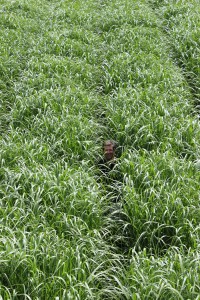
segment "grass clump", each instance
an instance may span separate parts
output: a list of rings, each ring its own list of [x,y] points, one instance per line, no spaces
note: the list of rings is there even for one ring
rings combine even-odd
[[[166,256],[161,259],[147,256],[145,249],[141,252],[133,252],[130,267],[127,276],[129,278],[133,299],[146,299],[144,298],[153,299],[186,299],[192,296],[195,299],[199,299],[198,267],[199,256],[198,252],[189,251],[187,254],[174,248],[170,250]]]
[[[182,71],[190,86],[191,91],[194,97],[195,104],[198,108],[199,102],[199,49],[199,21],[200,23],[199,14],[200,6],[198,2],[194,0],[189,2],[185,1],[172,1],[170,4],[165,1],[156,7],[156,11],[162,20],[162,24],[163,28],[169,36],[170,42],[173,48],[173,55],[176,62],[182,69]],[[150,1],[154,5],[156,1]]]
[[[188,163],[184,160],[174,159],[170,152],[162,155],[154,152],[149,153],[145,151],[139,151],[139,153],[130,153],[124,161],[124,171],[126,184],[125,195],[125,202],[124,207],[131,220],[131,224],[134,229],[134,237],[133,244],[136,249],[141,249],[146,248],[149,252],[161,253],[166,251],[168,247],[175,246],[187,249],[192,248],[196,248],[197,244],[195,229],[199,221],[198,213],[199,209],[198,198],[198,182],[199,178],[197,173],[194,177],[194,164]]]

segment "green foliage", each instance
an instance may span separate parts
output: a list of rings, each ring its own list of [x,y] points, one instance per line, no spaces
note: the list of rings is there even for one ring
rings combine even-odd
[[[199,93],[199,1],[165,1],[97,0],[93,1],[21,0],[8,1],[0,0],[0,23],[1,27],[0,46],[0,215],[0,299],[70,299],[75,300],[130,299],[199,299],[199,178],[200,128],[196,110]],[[102,155],[102,142],[106,139],[114,139],[119,143],[116,167],[106,180],[100,180],[96,164]]]
[[[200,11],[200,5],[198,1],[194,0],[192,1],[173,1],[171,2],[165,1],[160,5],[158,6],[156,11],[160,17],[163,21],[163,27],[169,36],[171,44],[173,48],[173,54],[174,58],[181,67],[185,77],[188,81],[190,88],[195,100],[197,106],[199,106],[199,92],[200,82],[199,80],[200,76],[199,61],[200,63],[199,48],[199,31],[200,19],[199,15]],[[149,2],[155,4],[154,0]]]
[[[177,248],[172,248],[162,259],[153,257],[155,256],[148,257],[145,249],[139,253],[134,251],[132,253],[132,257],[129,269],[127,273],[127,278],[129,279],[132,293],[132,299],[146,299],[144,298],[153,299],[189,299],[191,296],[195,299],[199,299],[199,288],[198,279],[199,267],[198,252],[189,251],[187,254],[179,250],[177,252]],[[187,271],[192,268],[192,273]]]
[[[145,151],[141,151],[134,153],[130,153],[124,160],[122,167],[125,177],[126,186],[124,193],[125,209],[129,217],[130,222],[134,229],[134,234],[135,238],[133,242],[134,247],[141,249],[144,247],[149,251],[161,253],[166,250],[169,246],[180,246],[188,248],[190,247],[194,248],[197,246],[196,239],[194,232],[199,220],[199,195],[198,190],[199,180],[198,176],[194,177],[194,166],[185,160],[175,159],[170,152],[161,154],[153,152],[149,153]]]

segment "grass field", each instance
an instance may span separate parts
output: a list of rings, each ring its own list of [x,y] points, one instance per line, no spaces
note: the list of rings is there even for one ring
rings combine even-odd
[[[149,300],[200,299],[200,195],[199,191],[200,173],[196,163],[200,158],[200,129],[199,116],[200,60],[199,43],[200,5],[198,0],[176,0],[171,1],[159,0],[75,0],[0,0],[0,161],[0,295],[2,299],[109,300]],[[109,138],[116,140],[119,144],[120,156],[117,161],[118,179],[105,183],[100,179],[97,164],[102,155],[102,141]],[[116,204],[112,202],[116,195],[120,195],[120,201]]]

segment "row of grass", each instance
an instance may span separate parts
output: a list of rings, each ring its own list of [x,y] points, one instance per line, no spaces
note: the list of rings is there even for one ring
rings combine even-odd
[[[198,273],[199,269],[199,174],[193,165],[199,154],[200,129],[198,119],[194,116],[193,97],[188,80],[174,58],[174,49],[167,35],[163,31],[163,20],[147,1],[83,1],[13,1],[9,3],[1,0],[1,20],[2,30],[0,47],[1,51],[1,105],[0,128],[1,184],[0,188],[1,226],[0,295],[5,299],[129,299],[199,299]],[[123,177],[123,182],[116,182],[116,190],[120,192],[120,202],[117,206],[111,203],[113,182],[109,188],[99,181],[97,169],[95,165],[101,154],[101,142],[107,138],[112,138],[118,141],[123,151],[117,166]]]
[[[170,38],[170,42],[173,50],[174,61],[181,67],[182,71],[190,86],[190,89],[193,95],[196,107],[199,108],[199,92],[200,84],[199,79],[200,71],[199,66],[200,62],[199,45],[199,27],[200,19],[199,15],[200,9],[200,5],[198,1],[170,1],[172,2],[164,1],[150,1],[151,5],[154,7],[155,11],[159,16],[162,20],[162,25],[163,29]]]

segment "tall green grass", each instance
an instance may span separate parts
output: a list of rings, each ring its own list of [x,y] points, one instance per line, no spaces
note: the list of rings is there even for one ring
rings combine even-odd
[[[145,1],[114,0],[110,1],[31,1],[21,0],[9,2],[1,0],[0,73],[1,112],[0,117],[0,157],[1,161],[0,176],[0,212],[1,218],[0,233],[0,294],[3,299],[192,299],[199,299],[199,172],[195,167],[195,162],[199,157],[200,128],[193,103],[194,95],[188,75],[197,61],[186,56],[185,48],[177,47],[182,39],[181,26],[187,24],[179,13],[167,21],[166,11],[182,11],[183,4],[193,12],[195,2],[190,5],[185,2]],[[97,163],[102,155],[102,140],[110,138],[118,141],[121,155],[113,172],[120,172],[120,182],[111,177],[112,181],[106,184],[99,177]],[[191,25],[199,26],[196,11]],[[181,24],[170,30],[173,19]],[[121,199],[117,204],[112,202],[118,193]],[[198,89],[197,74],[195,70],[195,88]],[[188,27],[188,35],[193,35]],[[183,70],[183,62],[188,67]],[[163,30],[167,23],[167,31]]]
[[[172,46],[174,58],[176,60],[177,64],[181,66],[182,71],[186,79],[188,80],[192,94],[193,94],[196,106],[199,107],[199,24],[200,20],[199,16],[200,6],[198,1],[194,0],[195,1],[171,1],[173,2],[161,1],[160,5],[158,1],[150,1],[155,8],[156,12],[162,20],[162,25],[164,30],[170,38],[170,42]]]

